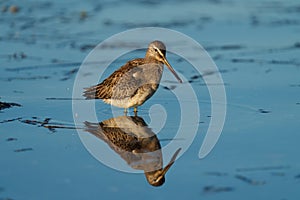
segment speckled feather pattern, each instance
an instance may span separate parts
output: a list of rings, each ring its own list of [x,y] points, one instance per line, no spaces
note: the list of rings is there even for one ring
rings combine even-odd
[[[158,41],[154,41],[150,43],[146,53],[145,58],[138,58],[130,61],[117,70],[102,82],[96,85],[89,88],[85,88],[84,95],[87,99],[102,99],[106,103],[113,105],[117,107],[128,108],[132,107],[136,108],[141,105],[153,95],[157,90],[162,76],[164,63],[168,67],[176,77],[181,82],[180,78],[178,76],[172,68],[168,62],[165,57],[166,51],[166,47],[162,42]]]
[[[143,119],[137,116],[122,116],[110,119],[99,123],[95,123],[85,122],[86,131],[87,131],[94,135],[98,138],[104,141],[132,167],[136,169],[145,170],[145,167],[147,167],[149,171],[160,169],[162,168],[162,159],[160,142],[154,133],[147,126]],[[152,159],[148,161],[145,160],[145,164],[148,165],[151,161],[154,165],[150,166],[144,166],[142,163],[143,159],[148,159]],[[157,160],[153,160],[150,155],[146,153],[154,152],[150,154],[156,155]],[[136,163],[141,163],[143,166],[137,166]]]
[[[141,105],[154,94],[157,89],[162,75],[163,69],[163,64],[155,60],[147,60],[143,58],[139,58],[128,62],[123,66],[117,70],[101,83],[95,86],[90,87],[85,90],[84,95],[87,99],[101,99],[105,102],[113,105],[119,107],[127,108],[135,106]]]

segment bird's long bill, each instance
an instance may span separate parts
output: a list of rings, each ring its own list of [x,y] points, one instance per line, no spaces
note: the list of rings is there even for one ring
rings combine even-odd
[[[162,175],[163,177],[174,163],[176,159],[176,158],[179,153],[181,149],[180,147],[174,154],[171,159],[170,161],[163,170],[162,173]]]
[[[165,57],[164,59],[164,63],[173,74],[177,79],[181,84],[182,82],[182,81],[171,65],[169,63]]]

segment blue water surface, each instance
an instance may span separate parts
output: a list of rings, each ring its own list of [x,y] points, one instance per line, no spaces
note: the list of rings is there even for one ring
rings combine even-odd
[[[0,101],[21,104],[0,111],[0,199],[31,199],[180,199],[299,199],[300,169],[299,151],[300,131],[300,39],[300,3],[296,1],[236,1],[209,0],[197,1],[119,1],[75,1],[29,1],[0,1]],[[203,159],[198,159],[198,153],[210,121],[210,97],[202,78],[192,81],[192,77],[198,74],[189,68],[187,61],[180,61],[176,55],[167,55],[174,68],[190,81],[197,95],[201,112],[197,135],[191,146],[174,164],[166,176],[166,183],[158,188],[149,185],[142,173],[131,174],[117,171],[104,165],[93,157],[82,143],[74,126],[72,107],[72,97],[73,85],[77,70],[84,59],[96,45],[112,35],[129,29],[150,26],[155,26],[173,29],[191,37],[205,48],[217,65],[223,77],[227,98],[227,114],[224,128],[217,144],[211,153]],[[162,146],[166,146],[176,133],[180,117],[177,100],[170,89],[161,86],[155,95],[140,108],[139,114],[149,125],[151,121],[149,111],[153,105],[161,105],[167,113],[167,122],[158,134]],[[112,118],[111,107],[99,101],[96,105],[98,121]],[[142,56],[143,52],[138,51],[124,56],[111,65],[106,73],[108,75],[119,67],[128,59]],[[177,84],[166,69],[162,82],[170,87]],[[47,128],[44,123],[48,121],[59,128]],[[186,135],[190,132],[187,124]],[[158,119],[160,114],[154,114]],[[122,114],[122,109],[117,110]]]

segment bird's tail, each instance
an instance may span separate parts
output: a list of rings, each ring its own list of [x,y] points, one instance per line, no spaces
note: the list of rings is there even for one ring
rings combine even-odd
[[[84,88],[85,90],[83,94],[83,96],[87,99],[96,99],[97,86],[93,86],[89,88]]]

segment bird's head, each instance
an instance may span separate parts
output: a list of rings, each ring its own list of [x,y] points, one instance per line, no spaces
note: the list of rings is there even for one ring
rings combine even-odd
[[[158,61],[166,65],[168,68],[170,70],[180,83],[182,83],[182,81],[173,68],[169,63],[167,59],[166,58],[166,47],[163,42],[159,41],[156,40],[156,41],[151,42],[148,47],[147,54],[146,52],[146,57],[153,58]]]
[[[164,184],[165,180],[165,175],[167,172],[171,167],[174,163],[176,159],[177,155],[178,155],[181,149],[180,147],[174,154],[171,159],[170,161],[165,167],[154,171],[146,172],[145,173],[146,178],[149,184],[151,184],[153,186],[160,186]]]

